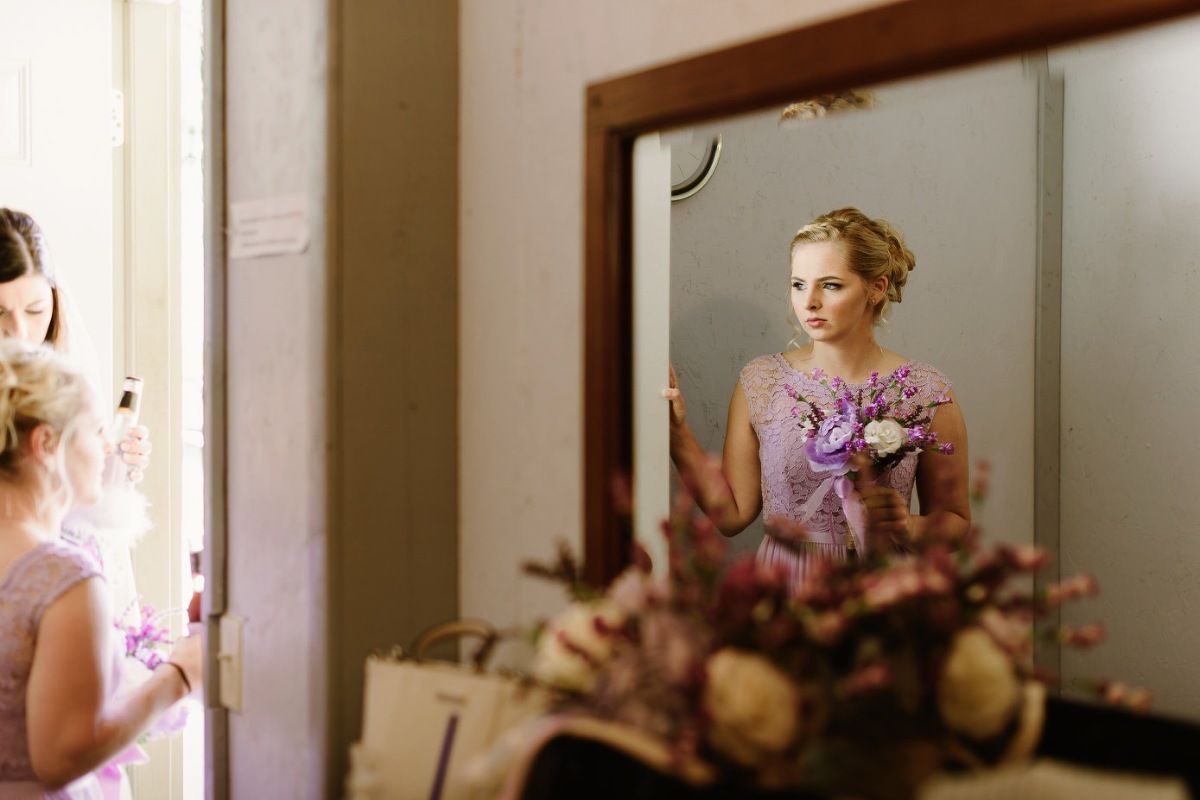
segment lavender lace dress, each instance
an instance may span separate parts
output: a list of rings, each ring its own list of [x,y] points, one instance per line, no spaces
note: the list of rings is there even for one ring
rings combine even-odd
[[[814,472],[803,453],[802,430],[792,412],[797,403],[787,393],[784,385],[791,385],[806,397],[813,399],[824,409],[833,410],[833,402],[827,389],[805,372],[797,370],[779,353],[756,358],[741,371],[740,379],[748,404],[752,427],[758,438],[763,502],[763,519],[768,523],[777,518],[803,523],[811,536],[799,552],[768,534],[762,540],[757,554],[760,562],[786,565],[792,586],[802,584],[813,559],[845,559],[847,554],[847,522],[841,499],[833,489],[828,475]],[[950,382],[939,370],[926,364],[910,361],[907,384],[917,389],[913,403],[925,403],[949,392]],[[878,482],[893,487],[904,497],[911,497],[918,457],[911,454],[876,478]],[[823,492],[823,499],[807,518],[802,518],[801,508],[814,494]],[[852,391],[861,385],[848,384]]]
[[[71,545],[57,541],[48,541],[41,544],[16,559],[0,581],[0,800],[98,800],[102,797],[98,781],[91,774],[53,792],[41,787],[31,765],[26,733],[26,691],[32,663],[37,633],[43,614],[62,594],[82,581],[101,574],[88,554]]]

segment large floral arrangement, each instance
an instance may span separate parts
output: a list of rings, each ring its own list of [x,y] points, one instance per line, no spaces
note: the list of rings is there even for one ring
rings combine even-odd
[[[1025,577],[1047,564],[1046,554],[1032,547],[980,546],[977,533],[955,552],[934,542],[903,555],[880,553],[869,559],[824,563],[798,591],[789,591],[783,571],[757,563],[750,554],[729,561],[724,537],[685,500],[680,500],[664,531],[670,545],[666,574],[655,575],[644,553],[602,593],[584,586],[578,564],[565,549],[554,564],[528,564],[530,573],[564,582],[575,601],[542,629],[533,668],[535,677],[558,691],[562,707],[649,732],[669,744],[679,759],[697,758],[714,765],[726,780],[770,787],[804,784],[835,790],[856,789],[851,778],[885,774],[897,795],[912,782],[897,779],[897,771],[920,773],[949,762],[974,765],[998,762],[1035,738],[1042,676],[1031,666],[1032,623],[1062,603],[1095,594],[1097,584],[1087,575],[1067,579],[1037,594],[1022,588]],[[1104,639],[1102,626],[1050,631],[1066,645],[1086,647]],[[1096,685],[1113,699],[1142,707],[1150,696],[1110,682]]]

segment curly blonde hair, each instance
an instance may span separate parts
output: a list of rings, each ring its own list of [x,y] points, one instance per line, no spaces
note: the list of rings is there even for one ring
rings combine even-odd
[[[65,474],[63,461],[64,447],[77,434],[81,416],[91,402],[91,389],[85,377],[63,356],[48,348],[16,339],[0,339],[0,477],[17,475],[22,471],[27,454],[25,443],[31,432],[40,425],[47,425],[55,435],[55,456],[60,475]]]
[[[910,273],[915,267],[915,258],[896,229],[884,219],[871,219],[855,207],[846,207],[820,215],[799,230],[792,239],[789,251],[790,257],[801,244],[813,242],[836,242],[842,250],[852,271],[868,285],[883,276],[889,281],[886,294],[873,308],[875,323],[886,321],[884,315],[889,304],[901,302],[903,289]],[[789,322],[796,334],[792,341],[794,347],[804,334],[798,321],[793,319],[793,309],[789,298]]]

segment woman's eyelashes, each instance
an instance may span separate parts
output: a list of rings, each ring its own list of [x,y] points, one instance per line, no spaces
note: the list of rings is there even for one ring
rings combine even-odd
[[[821,288],[825,290],[835,290],[840,289],[842,285],[837,282],[825,282],[821,284]],[[800,291],[805,289],[805,284],[801,281],[793,280],[791,284],[792,289]]]

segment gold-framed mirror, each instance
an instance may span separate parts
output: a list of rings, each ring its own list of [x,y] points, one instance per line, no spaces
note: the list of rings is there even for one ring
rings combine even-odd
[[[694,126],[709,136],[714,121],[784,107],[799,98],[925,76],[1161,23],[1200,12],[1200,3],[1139,0],[1094,3],[1070,1],[1053,5],[1024,0],[1004,4],[1002,16],[995,3],[909,0],[595,84],[587,92],[586,164],[584,449],[585,547],[591,580],[608,581],[624,565],[633,531],[613,502],[612,476],[632,472],[635,461],[633,391],[634,377],[634,144],[642,135]],[[1037,430],[1030,443],[1037,487],[1033,513],[1045,534],[1039,542],[1057,547],[1058,493],[1052,490],[1060,476],[1060,453],[1080,443],[1059,435],[1058,389],[1049,390],[1047,376],[1057,376],[1062,342],[1057,331],[1038,331],[1033,427]],[[1047,295],[1039,294],[1036,303],[1055,305],[1060,283]],[[1039,315],[1036,325],[1058,325],[1057,315]]]

